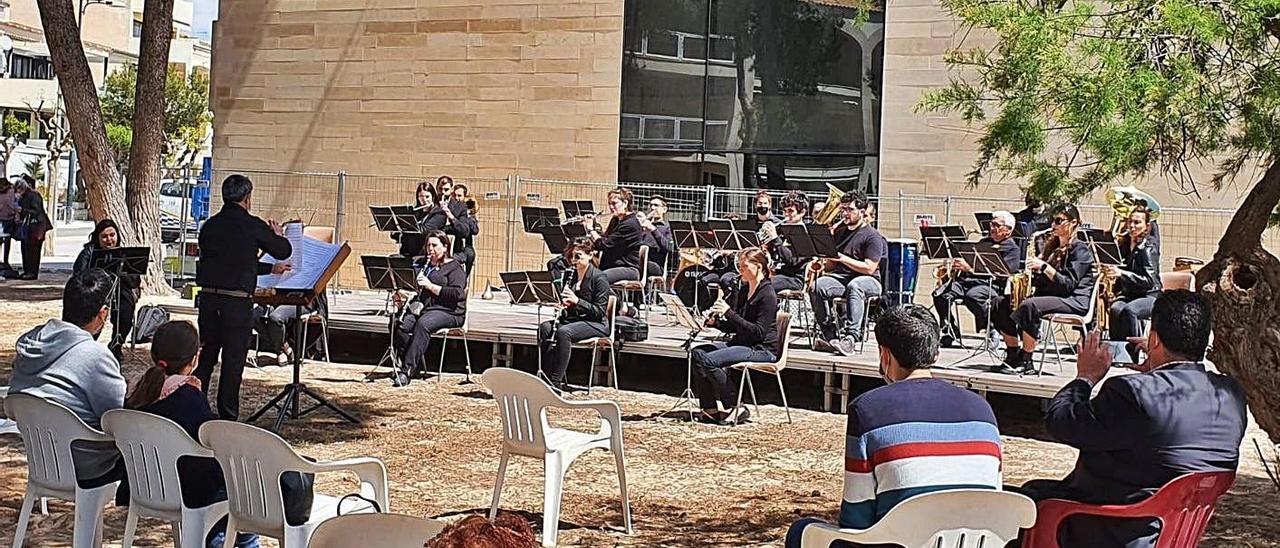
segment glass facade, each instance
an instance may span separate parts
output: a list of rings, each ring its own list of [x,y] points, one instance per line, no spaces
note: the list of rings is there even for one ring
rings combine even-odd
[[[857,188],[875,193],[880,125],[880,97],[883,66],[883,4],[862,12],[852,0],[625,0],[619,178],[629,181],[706,184],[736,188],[796,188],[822,191],[829,182],[843,189]]]

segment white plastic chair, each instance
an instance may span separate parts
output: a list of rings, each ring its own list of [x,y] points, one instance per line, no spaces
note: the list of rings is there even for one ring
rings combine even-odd
[[[445,522],[400,514],[367,513],[344,515],[327,520],[319,525],[313,533],[309,544],[309,548],[347,548],[363,546],[374,548],[421,548],[426,541],[435,536],[446,526]]]
[[[1063,341],[1058,340],[1056,328],[1060,326],[1070,326],[1080,331],[1082,341],[1088,327],[1094,320],[1097,313],[1097,302],[1101,283],[1100,278],[1094,282],[1089,299],[1089,304],[1085,314],[1081,315],[1065,313],[1047,315],[1044,319],[1049,328],[1049,339],[1048,343],[1054,351],[1059,371],[1063,370],[1060,344],[1066,342],[1066,337],[1064,332]],[[1042,375],[1047,349],[1041,355],[1036,372],[1037,376]]]
[[[597,361],[600,350],[606,351],[608,364],[604,366],[606,372],[611,378],[614,389],[618,387],[616,363],[616,317],[618,305],[617,295],[610,295],[606,309],[606,318],[608,335],[603,337],[594,337],[586,339],[574,344],[573,348],[586,348],[592,350],[592,359],[587,389],[589,395],[593,386],[597,371]]]
[[[5,414],[16,421],[26,450],[28,472],[27,487],[16,527],[13,546],[18,548],[22,546],[35,502],[45,496],[73,502],[75,506],[75,514],[72,545],[76,548],[100,547],[102,543],[104,507],[113,500],[120,481],[113,482],[93,489],[81,489],[76,480],[71,445],[73,441],[112,442],[111,437],[90,427],[63,405],[26,394],[9,394],[4,401]]]
[[[734,369],[740,370],[742,374],[738,396],[737,406],[742,406],[744,388],[749,387],[752,401],[756,408],[756,413],[759,414],[759,407],[753,385],[750,378],[750,371],[756,371],[775,375],[786,412],[788,424],[792,422],[783,384],[781,378],[781,372],[786,366],[791,338],[789,330],[791,318],[791,314],[784,312],[778,312],[776,318],[776,327],[777,335],[782,342],[781,354],[776,362],[742,362],[730,366]],[[737,414],[735,413],[735,423]]]
[[[872,527],[863,530],[843,529],[828,523],[811,523],[803,531],[800,545],[804,548],[827,548],[835,539],[862,544],[896,544],[908,548],[984,548],[1001,547],[1017,536],[1019,529],[1031,527],[1035,523],[1036,507],[1032,500],[1020,494],[995,490],[961,489],[927,493],[908,498],[894,507]]]
[[[181,480],[178,474],[177,463],[180,456],[213,458],[213,453],[193,440],[179,425],[168,419],[152,414],[134,410],[116,409],[103,414],[102,422],[104,431],[114,438],[123,458],[129,479],[130,501],[122,547],[131,548],[139,517],[159,518],[170,523],[179,548],[201,548],[209,531],[228,511],[225,500],[199,508],[186,507],[182,500]]]
[[[615,457],[626,533],[631,534],[633,530],[626,480],[620,409],[615,402],[602,400],[582,401],[568,401],[559,397],[542,381],[533,375],[511,368],[490,368],[483,373],[481,381],[491,391],[500,411],[503,433],[502,452],[489,516],[491,520],[496,517],[509,456],[516,455],[544,459],[544,495],[543,546],[555,546],[557,537],[564,475],[576,458],[589,450],[600,449],[611,451]],[[601,425],[598,432],[588,433],[550,427],[546,412],[548,408],[573,409],[591,409],[600,413]]]
[[[337,515],[339,498],[315,493],[309,521],[295,526],[286,523],[280,479],[284,472],[319,473],[345,471],[354,472],[361,481],[361,495],[377,502],[383,512],[389,510],[386,467],[378,459],[366,457],[351,458],[325,463],[314,463],[300,457],[287,442],[272,432],[247,424],[218,420],[206,423],[200,427],[200,442],[211,449],[222,469],[227,487],[229,517],[225,535],[227,548],[232,548],[237,533],[253,533],[278,539],[282,548],[305,548],[313,531],[320,523]],[[369,505],[349,503],[344,509],[357,512],[370,510]]]

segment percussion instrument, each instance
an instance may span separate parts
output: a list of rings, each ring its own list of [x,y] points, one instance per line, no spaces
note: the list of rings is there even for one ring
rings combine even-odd
[[[916,286],[918,271],[918,242],[913,239],[889,239],[887,256],[882,264],[883,270],[884,301],[887,307],[912,303]]]
[[[714,303],[715,295],[708,286],[702,282],[702,278],[712,271],[708,267],[694,264],[681,269],[676,275],[674,285],[675,293],[685,305],[691,308],[696,308],[699,313],[706,310]]]

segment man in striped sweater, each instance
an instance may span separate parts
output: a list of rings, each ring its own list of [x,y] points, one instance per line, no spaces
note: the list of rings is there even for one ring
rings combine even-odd
[[[881,373],[888,384],[860,395],[849,405],[845,456],[844,491],[838,523],[843,528],[868,529],[900,502],[915,495],[947,489],[1001,489],[1001,442],[994,413],[984,399],[973,393],[932,377],[930,368],[938,357],[940,329],[932,314],[922,306],[908,305],[883,312],[875,327]],[[793,524],[787,536],[787,547],[800,547],[804,527],[816,520],[806,519]]]

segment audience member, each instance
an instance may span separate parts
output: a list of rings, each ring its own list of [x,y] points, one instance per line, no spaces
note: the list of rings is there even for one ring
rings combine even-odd
[[[27,394],[64,405],[90,427],[99,428],[102,415],[123,405],[126,385],[117,360],[106,346],[95,341],[109,319],[110,309],[108,303],[112,281],[110,275],[98,269],[90,269],[69,279],[64,288],[61,319],[53,319],[21,336],[16,345],[16,355],[8,392]],[[123,464],[113,442],[96,443],[78,442],[71,448],[80,487],[91,489],[123,478]]]
[[[931,312],[920,306],[908,305],[889,309],[881,315],[875,326],[881,374],[888,384],[860,395],[849,404],[845,457],[845,488],[839,516],[840,527],[860,529],[871,527],[902,500],[921,493],[960,488],[1001,489],[1001,441],[994,413],[986,401],[976,394],[932,377],[930,370],[939,354],[940,329]],[[785,543],[788,548],[800,546],[804,528],[816,520],[808,518],[792,524]]]
[[[17,277],[9,263],[12,239],[16,232],[16,223],[20,209],[12,180],[0,177],[0,249],[0,277]]]
[[[438,534],[427,541],[424,546],[428,548],[536,548],[539,543],[529,523],[519,516],[508,513],[499,513],[492,522],[480,515],[471,515],[449,525]]]
[[[200,349],[199,336],[194,324],[184,321],[173,321],[161,325],[155,332],[151,348],[151,357],[154,363],[131,388],[125,402],[125,408],[144,411],[172,420],[184,429],[192,439],[197,439],[200,426],[216,418],[202,390],[200,380],[192,375]],[[222,472],[216,460],[211,458],[182,458],[178,463],[184,505],[193,508],[200,508],[227,499]],[[209,548],[222,548],[226,522],[225,518],[211,529],[206,543]],[[235,543],[236,548],[258,548],[257,535],[239,534]],[[122,485],[121,490],[127,494],[127,489]]]
[[[1060,441],[1080,450],[1073,472],[1061,480],[1032,480],[1019,490],[1037,501],[1055,497],[1092,504],[1128,504],[1139,502],[1176,477],[1195,471],[1235,471],[1246,424],[1245,396],[1236,380],[1207,370],[1203,362],[1212,329],[1212,311],[1205,296],[1185,290],[1164,291],[1153,305],[1150,333],[1146,339],[1130,339],[1147,353],[1147,361],[1134,367],[1140,374],[1115,376],[1103,382],[1096,397],[1089,398],[1094,387],[1102,381],[1113,360],[1098,331],[1088,336],[1080,352],[1077,378],[1062,388],[1050,403],[1045,422],[1048,432]],[[1061,546],[1126,546],[1130,548],[1154,546],[1160,527],[1158,520],[1135,520],[1078,516],[1067,519],[1058,533]]]

